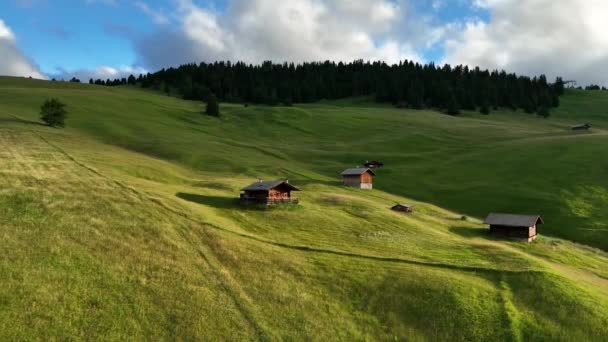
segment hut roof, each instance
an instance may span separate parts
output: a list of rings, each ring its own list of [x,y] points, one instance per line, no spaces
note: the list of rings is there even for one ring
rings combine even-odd
[[[368,172],[375,176],[375,173],[369,168],[351,168],[353,169],[348,169],[341,173],[342,176],[358,176]]]
[[[292,185],[286,180],[268,181],[264,181],[260,180],[260,181],[254,183],[240,190],[243,191],[268,191],[276,188],[282,185],[289,187],[291,191],[299,191],[301,190]]]
[[[576,130],[577,129],[587,129],[591,128],[591,125],[588,123],[584,123],[586,124],[581,124],[573,126],[572,129]]]
[[[542,224],[544,223],[540,215],[522,215],[504,214],[490,213],[484,222],[485,224],[512,227],[530,227],[537,224]]]
[[[402,207],[410,209],[414,207],[414,205],[399,203],[395,205],[391,208],[395,208]]]
[[[374,167],[372,166],[380,167],[384,166],[384,163],[381,162],[376,160],[369,160],[364,163],[364,165],[367,167]]]

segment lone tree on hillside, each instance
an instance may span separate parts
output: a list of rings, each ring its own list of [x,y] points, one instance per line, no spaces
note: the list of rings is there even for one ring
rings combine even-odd
[[[219,117],[220,115],[219,103],[217,97],[213,94],[212,94],[208,97],[206,110],[205,114],[212,116]]]
[[[53,98],[45,101],[41,108],[41,119],[47,124],[52,127],[64,127],[67,114],[66,105],[58,100]]]

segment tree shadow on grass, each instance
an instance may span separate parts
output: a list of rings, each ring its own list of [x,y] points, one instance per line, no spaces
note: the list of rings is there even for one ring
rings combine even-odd
[[[36,121],[23,119],[14,117],[0,117],[0,124],[3,123],[18,123],[31,125],[42,126],[48,126],[44,124],[44,123]]]
[[[196,194],[184,193],[177,193],[176,196],[184,200],[195,203],[209,206],[220,209],[231,209],[240,208],[239,201],[237,198],[230,197],[208,196]]]
[[[489,230],[475,227],[464,227],[460,226],[458,227],[453,227],[449,228],[449,231],[453,233],[457,234],[465,238],[481,238],[490,239],[492,238],[490,234],[489,235]]]

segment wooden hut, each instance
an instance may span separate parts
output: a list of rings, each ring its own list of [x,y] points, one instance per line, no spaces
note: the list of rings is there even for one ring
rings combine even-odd
[[[589,131],[591,129],[591,125],[587,123],[585,124],[578,125],[571,127],[572,131]]]
[[[291,197],[291,192],[301,190],[290,184],[288,180],[268,181],[259,180],[259,181],[252,184],[240,190],[244,193],[241,193],[240,198],[241,203],[246,205],[251,204],[274,205],[284,203],[292,203],[296,204],[299,203],[299,199]]]
[[[490,233],[497,236],[526,240],[530,242],[537,238],[537,226],[544,223],[540,215],[523,215],[501,214],[492,213],[488,215],[484,223],[490,225]]]
[[[414,208],[414,206],[412,205],[399,203],[392,207],[391,210],[398,212],[408,213],[412,213]]]
[[[369,190],[373,189],[373,178],[375,174],[371,169],[367,168],[354,168],[345,170],[341,175],[343,179],[343,184],[346,186],[359,188]]]

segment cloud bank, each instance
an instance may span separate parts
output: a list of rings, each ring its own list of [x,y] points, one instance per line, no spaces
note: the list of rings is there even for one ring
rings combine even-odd
[[[20,76],[37,78],[41,79],[45,78],[35,65],[19,50],[16,44],[16,40],[14,34],[1,18],[0,21],[0,75],[13,76]]]
[[[524,2],[515,0],[475,0],[473,5],[488,10],[491,15],[490,21],[472,20],[463,25],[460,34],[445,42],[446,61],[492,68],[506,69],[524,74],[533,74],[546,73],[549,77],[562,76],[584,83],[608,84],[608,39],[605,34],[608,30],[608,2],[604,0],[528,0]]]
[[[186,0],[173,0],[165,2],[106,0],[84,0],[84,3],[103,5],[122,11],[135,11],[148,18],[152,28],[142,32],[128,23],[106,21],[106,33],[131,42],[136,58],[131,67],[102,66],[88,70],[61,70],[50,76],[61,78],[77,77],[81,79],[122,77],[131,72],[136,73],[194,62],[227,60],[257,63],[267,60],[300,62],[305,61],[351,61],[355,59],[380,60],[393,63],[406,59],[422,62],[432,61],[500,69],[530,75],[546,74],[550,77],[560,76],[576,80],[581,84],[595,83],[608,86],[608,40],[604,36],[608,29],[608,2],[604,0],[462,0],[455,1],[434,0],[422,8],[413,0],[293,0],[287,1],[265,0],[227,0],[226,7],[219,10],[201,5],[209,2]],[[40,77],[44,76],[32,62],[18,49],[14,35],[4,22],[0,22],[0,74]]]
[[[322,61],[326,60],[349,61],[354,59],[379,60],[394,62],[405,59],[423,60],[409,40],[399,36],[409,29],[404,19],[406,15],[401,2],[382,0],[362,0],[358,1],[340,0],[327,1],[315,0],[296,0],[279,2],[271,0],[233,0],[225,12],[220,13],[196,5],[188,0],[180,0],[175,15],[175,25],[160,25],[158,31],[135,40],[135,46],[142,64],[153,69],[182,63],[221,60],[241,60],[254,63],[266,60],[283,61]],[[396,33],[399,28],[404,32]]]

